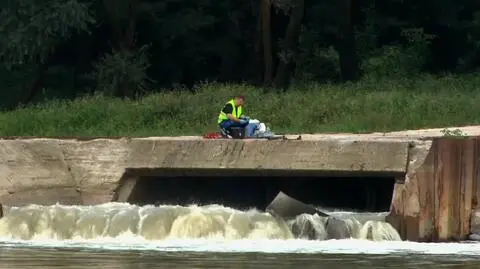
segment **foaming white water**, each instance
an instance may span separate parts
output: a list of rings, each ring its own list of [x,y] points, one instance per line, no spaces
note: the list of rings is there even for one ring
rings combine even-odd
[[[236,210],[218,205],[199,206],[193,205],[188,207],[176,206],[139,206],[121,203],[110,203],[94,206],[67,206],[59,205],[47,206],[33,205],[10,208],[5,216],[0,219],[0,237],[14,239],[30,240],[53,239],[63,240],[74,239],[82,240],[106,237],[112,238],[131,234],[149,240],[191,239],[195,238],[232,240],[237,239],[290,239],[294,237],[284,222],[275,218],[268,213],[255,210],[245,211]]]
[[[266,239],[278,239],[285,240],[297,238],[323,240],[331,238],[341,239],[346,238],[352,238],[376,240],[400,240],[398,233],[390,224],[378,221],[372,221],[362,224],[355,219],[347,219],[339,220],[304,214],[288,222],[274,217],[268,213],[255,210],[242,211],[218,205],[198,206],[194,205],[186,207],[180,206],[139,206],[122,203],[108,203],[94,206],[68,206],[58,205],[48,206],[34,205],[10,208],[4,217],[0,219],[0,237],[15,240],[78,240],[120,237],[126,235],[131,235],[148,240],[208,239],[213,240]]]
[[[380,221],[384,221],[389,212],[362,212],[350,211],[346,211],[343,209],[337,208],[333,208],[315,207],[319,210],[326,213],[331,216],[342,218],[353,218],[357,219],[360,223],[364,223],[367,221],[371,220]]]
[[[0,246],[9,247],[51,247],[117,250],[183,251],[206,252],[254,252],[277,253],[335,253],[356,254],[360,253],[373,254],[406,253],[463,255],[480,255],[480,244],[472,243],[464,244],[454,243],[432,244],[399,241],[398,233],[387,223],[371,220],[363,223],[354,218],[344,218],[342,222],[348,234],[357,239],[328,240],[328,219],[315,215],[304,214],[287,223],[266,213],[254,210],[241,211],[217,205],[184,207],[180,206],[147,206],[141,207],[128,204],[110,203],[96,206],[65,206],[61,205],[45,206],[33,205],[9,209],[0,221]],[[314,240],[294,239],[294,233],[300,238],[307,237]]]

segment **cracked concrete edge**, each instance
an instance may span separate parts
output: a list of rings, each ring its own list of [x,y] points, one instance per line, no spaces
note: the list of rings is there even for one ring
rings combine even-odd
[[[294,139],[301,135],[302,140],[323,140],[327,139],[362,140],[376,139],[379,140],[407,140],[430,139],[444,136],[443,131],[446,130],[460,130],[465,136],[480,136],[480,125],[469,125],[467,126],[449,126],[438,128],[433,128],[417,129],[397,131],[387,132],[357,133],[322,133],[304,134],[300,133],[294,134],[285,134],[286,138]],[[23,140],[21,139],[37,140],[54,139],[67,141],[71,140],[79,142],[88,142],[94,140],[121,140],[125,141],[138,140],[192,140],[204,140],[202,136],[163,136],[159,137],[155,136],[145,137],[123,137],[125,136],[116,137],[50,137],[52,138],[31,136],[32,137],[12,136],[7,137],[0,137],[0,140]]]
[[[354,135],[345,140],[342,135],[338,136],[333,135],[318,139],[275,141],[253,140],[185,140],[181,137],[173,138],[145,138],[99,139],[83,141],[45,138],[23,139],[0,139],[0,177],[0,203],[4,196],[21,192],[32,193],[36,187],[44,191],[54,188],[66,189],[72,195],[77,195],[71,199],[84,202],[89,199],[101,201],[111,199],[119,186],[121,178],[127,168],[153,168],[173,166],[180,168],[201,168],[210,166],[214,168],[222,167],[234,169],[243,168],[270,168],[297,169],[302,168],[320,170],[351,169],[355,171],[367,170],[378,165],[380,170],[395,172],[403,172],[421,163],[432,141],[408,137],[400,138],[396,136],[385,139],[369,135]],[[199,151],[203,151],[201,158],[195,156]],[[242,159],[242,163],[236,166],[237,159]],[[336,166],[328,163],[335,161],[339,162]],[[231,154],[232,148],[240,149]],[[198,163],[192,166],[193,161]]]

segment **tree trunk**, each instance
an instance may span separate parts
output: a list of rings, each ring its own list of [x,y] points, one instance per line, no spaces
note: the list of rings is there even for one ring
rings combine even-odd
[[[132,0],[130,1],[129,10],[129,20],[124,34],[123,41],[124,45],[126,49],[131,50],[134,48],[135,44],[136,25],[139,3],[140,0]]]
[[[262,47],[263,44],[262,39],[263,35],[262,28],[263,15],[261,11],[261,9],[258,14],[256,26],[256,31],[254,35],[253,36],[254,42],[254,46],[253,57],[252,61],[254,65],[254,72],[253,77],[255,84],[264,82],[263,58],[264,59]]]
[[[274,86],[277,88],[284,88],[288,87],[290,81],[290,77],[293,69],[293,63],[295,59],[295,54],[297,49],[297,45],[300,33],[301,27],[301,23],[303,18],[304,12],[304,0],[297,0],[291,11],[290,19],[287,28],[285,36],[284,44],[285,44],[283,56],[280,59],[276,74],[274,81]]]
[[[35,97],[40,91],[42,87],[46,71],[48,68],[50,59],[38,64],[36,70],[34,79],[27,85],[26,85],[24,89],[25,97],[21,102],[23,104],[28,104],[32,102]]]
[[[113,10],[118,7],[115,6],[119,4],[118,0],[103,0],[104,7],[109,17],[110,22],[111,26],[113,46],[117,49],[121,50],[128,51],[134,48],[135,42],[135,35],[137,14],[139,5],[139,0],[121,0],[124,1],[128,1],[124,11],[125,15],[128,16],[128,20],[125,24],[122,19],[122,15],[114,14]]]
[[[273,76],[273,61],[272,48],[271,25],[271,10],[272,6],[271,4],[271,0],[261,0],[261,6],[260,11],[261,17],[263,49],[264,67],[264,84],[269,85],[271,84]]]
[[[341,14],[341,20],[339,32],[340,37],[339,48],[339,57],[341,78],[343,81],[356,80],[359,74],[358,59],[356,50],[355,33],[355,26],[353,18],[353,10],[354,0],[340,0],[339,5],[339,14]]]
[[[135,43],[136,25],[138,9],[140,0],[122,0],[124,1],[128,1],[124,11],[128,19],[126,23],[122,19],[122,15],[119,16],[109,11],[115,9],[115,5],[119,4],[118,0],[103,0],[103,3],[110,20],[112,35],[113,35],[112,42],[115,49],[122,53],[126,53],[127,55],[133,51],[135,47]],[[114,96],[119,97],[134,97],[135,93],[130,89],[128,85],[122,85],[115,89]]]

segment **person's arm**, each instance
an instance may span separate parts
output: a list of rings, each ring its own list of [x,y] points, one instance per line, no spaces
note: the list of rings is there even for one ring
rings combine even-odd
[[[231,104],[227,104],[227,106],[226,104],[222,111],[226,114],[229,119],[235,122],[240,122],[241,120],[237,118],[232,114],[233,110],[233,106]]]
[[[227,117],[231,120],[237,122],[241,122],[241,119],[237,118],[233,115],[231,114],[227,114]]]

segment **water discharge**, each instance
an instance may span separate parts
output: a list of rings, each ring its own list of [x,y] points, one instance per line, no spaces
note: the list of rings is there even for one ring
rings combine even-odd
[[[6,210],[4,217],[0,219],[0,237],[5,239],[18,240],[97,240],[103,238],[115,238],[125,236],[132,236],[142,240],[157,241],[188,239],[217,240],[266,240],[313,239],[320,240],[353,238],[377,241],[401,241],[400,237],[396,230],[388,223],[378,220],[356,218],[347,214],[337,218],[325,217],[314,215],[303,214],[290,221],[286,221],[276,218],[268,213],[259,211],[254,209],[242,211],[219,205],[192,206],[154,205],[140,206],[123,203],[109,203],[93,206],[77,206],[53,205],[49,206],[33,205],[21,207],[13,207]]]

